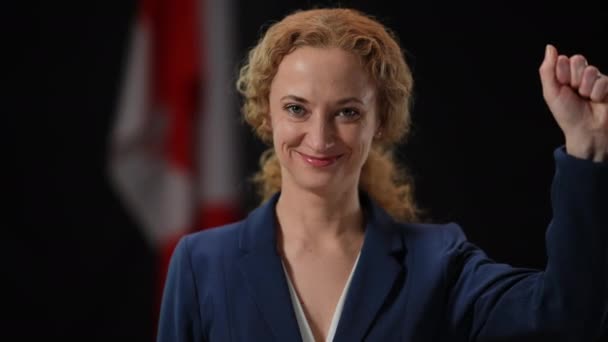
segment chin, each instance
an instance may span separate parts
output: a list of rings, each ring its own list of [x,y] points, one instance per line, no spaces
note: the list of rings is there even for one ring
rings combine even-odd
[[[295,179],[294,184],[297,188],[316,194],[342,193],[344,189],[347,189],[352,186],[348,183],[344,177],[338,177],[335,175],[320,175],[301,175]]]

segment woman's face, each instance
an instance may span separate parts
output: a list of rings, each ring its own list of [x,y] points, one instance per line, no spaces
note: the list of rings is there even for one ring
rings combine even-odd
[[[321,193],[349,190],[358,186],[360,171],[367,158],[374,135],[378,129],[378,122],[376,110],[376,88],[363,68],[358,57],[339,48],[323,48],[301,47],[283,58],[271,85],[269,99],[271,125],[274,147],[281,166],[282,188],[295,187]]]

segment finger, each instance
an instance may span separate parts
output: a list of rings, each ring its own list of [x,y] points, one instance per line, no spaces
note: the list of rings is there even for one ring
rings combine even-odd
[[[601,76],[595,80],[590,96],[590,99],[595,102],[608,102],[608,76],[600,74]]]
[[[570,63],[569,58],[561,54],[558,58],[557,62],[556,71],[556,77],[559,83],[563,85],[569,85],[570,83]]]
[[[570,68],[571,72],[570,79],[570,83],[571,87],[576,88],[580,86],[582,80],[583,72],[586,66],[587,66],[587,62],[585,58],[581,55],[575,55],[570,58]]]
[[[587,66],[584,70],[582,74],[582,78],[580,86],[578,89],[578,93],[582,96],[589,97],[592,91],[594,84],[599,78],[600,73],[598,69],[594,66]]]
[[[553,45],[547,44],[546,46],[544,59],[539,69],[540,76],[543,90],[543,95],[546,101],[555,97],[559,90],[559,85],[556,78],[555,74],[555,70],[557,61],[557,51]]]

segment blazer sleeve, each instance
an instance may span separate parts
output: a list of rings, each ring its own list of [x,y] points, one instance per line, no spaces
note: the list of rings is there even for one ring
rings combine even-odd
[[[198,295],[192,268],[191,258],[188,243],[188,235],[181,238],[177,245],[171,258],[165,283],[162,299],[157,335],[157,342],[174,342],[203,341],[203,333],[202,333]]]
[[[547,265],[543,271],[519,268],[493,262],[482,251],[467,240],[459,227],[454,224],[445,236],[448,248],[445,272],[449,283],[448,308],[448,324],[451,334],[460,336],[469,341],[536,341],[540,340],[563,341],[595,341],[606,332],[608,305],[608,163],[599,163],[575,158],[566,154],[562,146],[554,152],[556,170],[551,189],[552,218],[546,233]]]

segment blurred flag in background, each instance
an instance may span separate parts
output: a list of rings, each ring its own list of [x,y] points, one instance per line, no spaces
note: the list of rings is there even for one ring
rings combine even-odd
[[[234,221],[241,218],[240,205],[237,191],[239,187],[238,125],[239,119],[233,73],[235,69],[232,0],[140,0],[132,27],[132,34],[123,71],[124,79],[119,97],[115,121],[110,140],[110,177],[126,208],[143,230],[143,235],[159,255],[157,288],[155,302],[159,305],[169,259],[179,238],[189,232]]]

